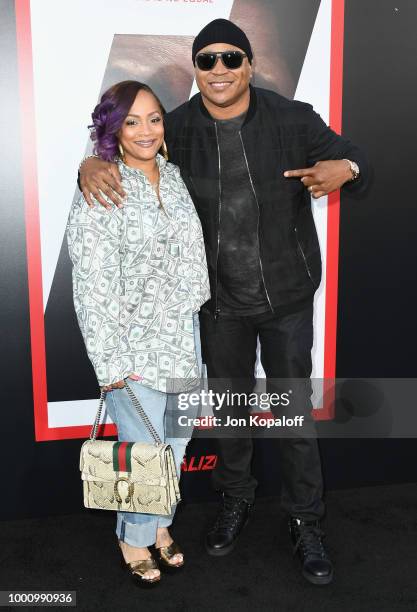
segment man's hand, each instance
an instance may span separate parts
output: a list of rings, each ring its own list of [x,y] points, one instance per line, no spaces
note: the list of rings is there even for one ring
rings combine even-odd
[[[283,175],[287,178],[295,177],[300,178],[301,181],[311,194],[313,198],[319,198],[339,189],[344,184],[352,179],[352,172],[349,164],[347,160],[329,160],[317,162],[312,168],[300,169],[285,171]]]
[[[104,391],[108,392],[114,390],[112,389],[117,389],[124,388],[125,384],[124,380],[121,380],[117,382],[110,385],[106,385],[101,387],[101,390]],[[133,373],[127,378],[137,381],[142,379],[142,377],[138,375]]]
[[[107,162],[97,158],[92,157],[85,160],[82,164],[80,170],[80,183],[84,197],[90,207],[94,206],[92,196],[107,209],[111,210],[111,205],[103,198],[103,193],[119,208],[123,207],[122,200],[126,195],[122,187],[120,174],[117,165],[111,162]]]

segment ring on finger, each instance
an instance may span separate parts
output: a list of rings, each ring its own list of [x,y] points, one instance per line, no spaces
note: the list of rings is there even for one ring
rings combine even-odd
[[[308,190],[311,194],[313,192],[313,188],[311,185],[309,188],[308,186]]]

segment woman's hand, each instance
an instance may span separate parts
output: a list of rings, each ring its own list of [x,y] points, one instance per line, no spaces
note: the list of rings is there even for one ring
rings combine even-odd
[[[125,383],[123,379],[119,381],[111,384],[112,385],[106,385],[101,387],[101,391],[105,391],[108,392],[113,390],[114,389],[119,389],[124,387]],[[141,380],[142,377],[137,375],[133,373],[128,376],[128,378],[136,381]]]
[[[90,157],[83,162],[80,168],[80,183],[83,195],[89,206],[94,207],[92,196],[109,211],[112,206],[103,198],[103,193],[119,208],[123,207],[122,200],[126,195],[122,187],[120,174],[117,166],[115,163],[102,160],[95,157]]]
[[[113,390],[114,389],[119,389],[124,387],[125,385],[124,380],[121,380],[117,382],[110,385],[106,385],[101,387],[101,391],[103,391],[108,392]]]

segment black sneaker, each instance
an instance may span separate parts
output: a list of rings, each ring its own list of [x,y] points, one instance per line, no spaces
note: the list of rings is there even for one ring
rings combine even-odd
[[[215,522],[212,528],[208,533],[206,539],[206,549],[209,554],[215,556],[222,556],[231,552],[235,545],[237,538],[248,521],[249,516],[252,506],[246,499],[231,496],[223,493],[223,501]]]
[[[320,527],[319,521],[306,521],[292,516],[289,521],[289,526],[291,538],[294,545],[294,554],[298,554],[302,564],[302,574],[311,583],[317,585],[322,585],[329,584],[333,579],[333,566],[324,548],[322,541],[324,534]]]

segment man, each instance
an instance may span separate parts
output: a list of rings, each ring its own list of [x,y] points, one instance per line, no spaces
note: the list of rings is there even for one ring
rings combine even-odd
[[[239,389],[253,389],[257,341],[260,340],[262,364],[269,379],[310,379],[312,366],[311,353],[313,338],[313,297],[322,277],[319,246],[311,209],[311,196],[318,198],[342,187],[353,192],[364,189],[367,182],[367,165],[360,151],[350,143],[330,130],[308,104],[288,100],[273,92],[250,86],[253,52],[245,33],[229,20],[217,19],[207,25],[194,40],[192,54],[199,94],[165,116],[166,139],[170,160],[178,165],[191,194],[203,226],[212,297],[203,307],[200,318],[203,355],[210,381],[227,378],[241,381]],[[328,584],[333,576],[332,564],[323,546],[319,522],[324,513],[322,476],[317,440],[313,437],[287,437],[280,440],[282,478],[282,506],[289,516],[290,535],[301,562],[303,576],[313,584]],[[218,441],[218,463],[213,476],[215,488],[222,492],[222,504],[214,526],[207,535],[206,548],[211,555],[223,555],[232,550],[252,508],[257,483],[251,473],[252,439],[248,437],[222,437]],[[107,207],[103,193],[118,205],[123,192],[115,165],[92,158],[84,161],[80,171],[82,191],[92,205],[91,194]],[[305,401],[305,413],[309,414],[311,402]]]

